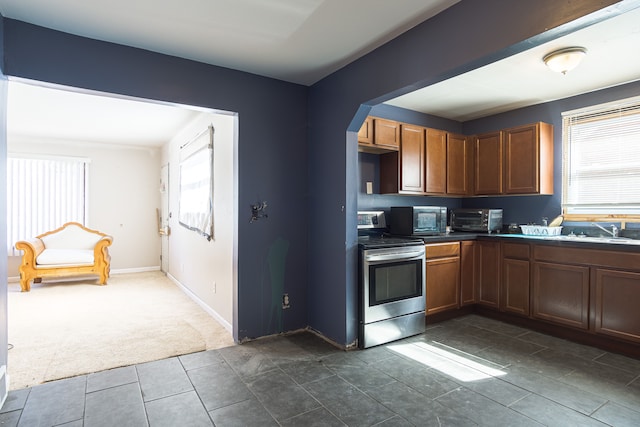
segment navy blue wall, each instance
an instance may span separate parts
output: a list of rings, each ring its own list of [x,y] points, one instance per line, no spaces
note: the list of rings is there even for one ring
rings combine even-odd
[[[535,2],[506,0],[463,1],[315,84],[310,89],[231,70],[141,50],[69,35],[11,20],[5,20],[4,66],[7,75],[95,90],[239,112],[239,166],[238,319],[240,339],[273,333],[264,325],[271,302],[260,297],[271,288],[265,267],[270,247],[281,237],[290,242],[286,263],[285,288],[292,298],[292,308],[284,313],[284,331],[307,325],[342,345],[353,345],[357,334],[357,246],[356,214],[358,202],[358,158],[356,133],[372,106],[394,97],[459,74],[545,42],[603,17],[605,13],[586,15],[615,2],[606,0],[539,0]],[[261,200],[269,201],[269,219],[249,225],[249,205]]]
[[[534,2],[505,0],[463,1],[441,13],[312,86],[309,101],[309,170],[310,199],[309,266],[310,326],[336,341],[347,346],[354,345],[357,337],[357,241],[356,214],[358,206],[359,175],[356,132],[373,105],[527,49],[579,28],[604,16],[602,12],[590,14],[615,2],[599,1],[543,0]]]
[[[280,332],[269,325],[273,297],[280,301],[281,295],[272,295],[268,260],[269,250],[281,239],[288,241],[288,251],[285,258],[285,291],[290,294],[291,308],[283,312],[283,331],[307,327],[307,219],[304,212],[307,201],[307,152],[306,145],[308,88],[297,85],[138,49],[79,37],[5,18],[4,37],[4,62],[6,75],[105,92],[237,112],[239,116],[238,172],[239,176],[238,261],[238,340]],[[268,202],[268,218],[250,224],[250,205],[264,200]]]

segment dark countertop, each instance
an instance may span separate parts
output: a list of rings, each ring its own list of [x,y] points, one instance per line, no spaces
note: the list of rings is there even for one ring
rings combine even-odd
[[[579,238],[563,240],[566,236],[558,238],[547,236],[541,236],[517,234],[483,234],[476,236],[483,240],[500,239],[498,240],[507,241],[511,240],[523,243],[531,243],[557,246],[586,248],[604,250],[612,250],[628,252],[640,252],[640,240],[622,239],[612,242],[611,239],[586,239],[582,240]]]
[[[480,235],[476,233],[456,232],[451,232],[449,233],[431,236],[419,236],[426,244],[431,243],[449,242],[456,241],[471,240],[475,240]]]
[[[517,234],[494,234],[480,233],[450,232],[452,233],[430,236],[420,236],[419,238],[423,240],[425,244],[471,240],[488,240],[515,241],[523,243],[533,243],[557,246],[574,247],[607,250],[614,250],[628,252],[640,252],[640,240],[626,240],[622,239],[614,243],[605,239],[600,240],[596,239],[588,239],[582,240],[578,239],[564,240],[546,236],[541,236]]]
[[[499,234],[456,232],[430,236],[411,236],[409,237],[422,239],[425,244],[473,240],[490,240],[511,241],[525,243],[532,243],[568,247],[574,247],[607,250],[614,250],[626,252],[640,252],[640,240],[620,239],[614,243],[605,239],[600,240],[596,239],[565,239],[553,239],[555,237],[518,234]]]

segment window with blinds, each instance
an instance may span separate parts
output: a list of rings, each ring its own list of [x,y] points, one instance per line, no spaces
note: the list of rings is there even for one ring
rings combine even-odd
[[[590,108],[563,113],[563,210],[565,214],[588,215],[600,216],[607,215],[640,215],[640,96],[626,100],[595,106]]]
[[[183,226],[200,234],[208,240],[212,240],[214,236],[213,197],[213,161],[214,127],[210,125],[193,139],[180,147],[180,187],[179,210],[179,223]]]
[[[85,225],[88,167],[89,159],[49,157],[36,157],[9,153],[7,160],[7,242],[9,255],[18,256],[21,252],[14,249],[15,242],[31,238],[48,231],[61,227],[64,223],[74,221]]]

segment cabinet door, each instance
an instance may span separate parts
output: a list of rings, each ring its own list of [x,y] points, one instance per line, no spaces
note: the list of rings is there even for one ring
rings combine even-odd
[[[470,182],[469,174],[470,170],[469,163],[471,157],[470,153],[471,149],[466,136],[449,133],[447,135],[447,178],[446,193],[452,195],[470,195]]]
[[[479,262],[478,267],[479,270],[478,275],[478,303],[484,305],[495,308],[499,308],[500,271],[500,247],[499,242],[479,241],[476,242],[478,253]]]
[[[473,304],[477,303],[477,272],[478,274],[476,251],[476,241],[462,241],[460,251],[460,302],[461,306]]]
[[[553,126],[545,123],[537,123],[504,130],[505,173],[504,194],[553,194]]]
[[[442,258],[426,261],[426,313],[427,315],[459,307],[459,292],[460,284],[459,280],[460,274],[460,257],[451,257],[449,258]]]
[[[545,320],[559,324],[587,330],[589,326],[589,267],[541,262],[534,262],[533,267],[532,306],[532,317]]]
[[[530,286],[530,268],[528,260],[514,259],[504,258],[503,263],[502,290],[502,294],[501,309],[504,311],[529,316],[530,312],[529,308]]]
[[[474,194],[479,195],[492,195],[501,194],[503,190],[503,154],[502,131],[475,136],[474,183]]]
[[[373,118],[367,117],[361,127],[358,133],[358,144],[373,144],[374,140],[373,139]]]
[[[374,144],[377,146],[387,147],[397,149],[400,147],[400,124],[395,121],[377,118],[374,118]]]
[[[439,130],[426,128],[426,177],[425,190],[427,194],[446,194],[447,164],[447,153],[446,132]]]
[[[539,192],[539,156],[538,143],[539,137],[538,130],[538,126],[534,124],[505,130],[504,135],[505,165],[505,194],[533,194]]]
[[[400,175],[401,181],[400,190],[404,192],[424,194],[425,154],[425,129],[417,126],[402,124],[401,129],[400,162]]]
[[[640,317],[638,307],[640,299],[640,273],[610,270],[598,268],[595,274],[595,294],[593,302],[595,306],[595,322],[594,329],[596,333],[608,335],[640,343]]]

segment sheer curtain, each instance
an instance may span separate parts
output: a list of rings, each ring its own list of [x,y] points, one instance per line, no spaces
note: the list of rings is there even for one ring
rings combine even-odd
[[[209,126],[206,130],[181,147],[180,182],[179,223],[189,229],[197,232],[209,240],[214,237],[213,200],[213,127]]]

